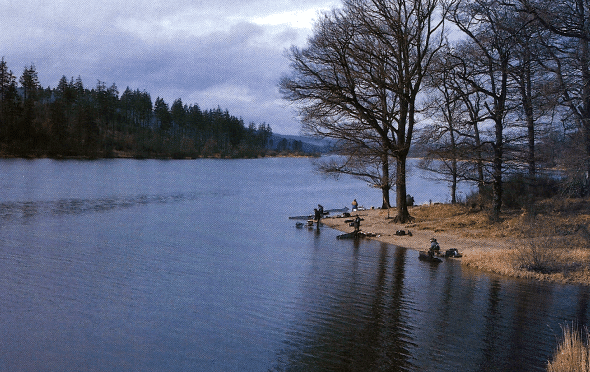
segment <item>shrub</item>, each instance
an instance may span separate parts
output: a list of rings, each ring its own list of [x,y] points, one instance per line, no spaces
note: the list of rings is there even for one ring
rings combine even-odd
[[[465,204],[469,206],[473,209],[477,208],[482,209],[486,205],[490,204],[492,199],[491,191],[491,187],[485,186],[483,192],[475,192],[467,194],[465,200]]]
[[[588,179],[585,174],[574,174],[569,176],[564,180],[561,192],[561,196],[568,198],[574,198],[583,197],[587,193],[589,185],[588,184]]]
[[[566,276],[583,267],[587,267],[590,262],[587,248],[590,243],[590,233],[585,225],[573,219],[554,218],[550,216],[524,214],[507,221],[508,228],[519,236],[525,238],[521,244],[516,247],[514,259],[515,268],[544,274],[561,273]]]
[[[537,176],[531,186],[529,179],[523,174],[518,173],[510,176],[503,181],[503,189],[502,200],[503,206],[513,209],[520,209],[527,206],[529,201],[526,196],[530,194],[533,198],[540,199],[550,198],[560,193],[560,181],[555,178],[547,176]],[[469,205],[490,205],[493,197],[493,190],[491,185],[486,184],[480,192],[468,195],[465,202]]]
[[[503,204],[509,208],[521,208],[526,207],[527,198],[522,196],[528,195],[530,189],[530,195],[534,198],[550,198],[558,194],[559,190],[559,181],[554,178],[546,176],[539,176],[535,178],[532,184],[525,174],[514,174],[505,181],[503,185],[504,189],[503,196]]]
[[[564,256],[565,248],[569,248],[570,244],[570,240],[566,237],[557,234],[557,226],[553,224],[551,219],[537,218],[530,215],[525,215],[512,222],[520,231],[520,235],[526,238],[526,242],[519,246],[516,250],[515,260],[517,268],[540,273],[547,274],[563,271],[567,271],[568,267],[565,263]]]
[[[559,247],[559,242],[547,237],[543,237],[541,238],[529,238],[528,242],[517,249],[516,260],[518,267],[525,270],[547,274],[558,272],[564,270],[562,257],[562,251]]]

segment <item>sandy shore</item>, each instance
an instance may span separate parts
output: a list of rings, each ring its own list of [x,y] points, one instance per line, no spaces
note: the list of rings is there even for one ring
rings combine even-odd
[[[572,270],[545,274],[519,269],[515,263],[517,252],[515,248],[526,244],[525,240],[506,236],[500,237],[473,237],[474,233],[465,234],[466,228],[448,227],[450,228],[431,227],[445,225],[443,220],[438,224],[424,224],[419,221],[405,224],[398,224],[393,222],[395,211],[390,209],[390,219],[387,210],[372,209],[352,212],[350,217],[331,216],[322,220],[325,225],[343,232],[350,232],[354,230],[346,221],[358,215],[363,219],[361,223],[361,231],[376,236],[368,238],[415,250],[427,250],[430,245],[430,239],[434,237],[439,242],[442,252],[448,249],[455,248],[464,255],[459,259],[463,265],[485,271],[507,276],[533,279],[563,283],[590,284],[590,272],[588,265]],[[410,231],[411,235],[396,236],[398,230]],[[409,214],[418,213],[416,209]],[[429,208],[427,206],[414,208]]]
[[[460,252],[471,253],[478,251],[483,251],[490,248],[490,240],[468,238],[457,236],[457,234],[443,231],[435,231],[431,229],[418,228],[414,223],[404,224],[395,224],[392,219],[388,218],[386,210],[374,209],[376,210],[365,210],[351,213],[352,216],[360,216],[363,220],[361,223],[361,231],[378,235],[370,238],[395,245],[417,250],[427,250],[430,245],[429,240],[434,237],[439,243],[442,250],[453,248],[457,248]],[[325,225],[344,232],[350,232],[354,230],[346,221],[352,218],[329,217],[322,220]],[[495,241],[493,244],[495,249],[510,247],[510,241]],[[412,235],[399,236],[394,233],[399,230],[410,231]],[[392,218],[394,211],[391,211]]]

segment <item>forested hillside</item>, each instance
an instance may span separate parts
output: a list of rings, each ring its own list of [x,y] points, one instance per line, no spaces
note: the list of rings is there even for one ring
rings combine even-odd
[[[127,88],[121,93],[115,84],[108,86],[100,80],[93,88],[85,87],[80,77],[76,79],[62,77],[55,88],[41,88],[35,66],[26,66],[19,79],[9,68],[3,57],[0,63],[0,156],[53,157],[114,157],[118,156],[145,157],[254,157],[266,155],[272,134],[271,125],[251,123],[245,125],[244,121],[219,108],[204,111],[196,104],[186,104],[179,98],[170,105],[158,96],[153,102],[149,92]]]

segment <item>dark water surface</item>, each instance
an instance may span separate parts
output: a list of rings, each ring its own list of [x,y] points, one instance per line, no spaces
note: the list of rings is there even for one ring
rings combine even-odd
[[[380,192],[348,178],[337,181],[316,176],[308,159],[156,161],[118,160],[84,161],[22,160],[0,160],[0,371],[542,371],[565,322],[588,325],[590,289],[506,279],[466,270],[453,261],[434,266],[417,261],[417,252],[368,240],[359,242],[337,240],[334,229],[297,229],[288,216],[308,213],[320,202],[328,209],[348,206],[354,197],[364,206],[380,205]],[[419,202],[448,200],[446,186],[423,180],[418,172],[411,176],[409,190]]]

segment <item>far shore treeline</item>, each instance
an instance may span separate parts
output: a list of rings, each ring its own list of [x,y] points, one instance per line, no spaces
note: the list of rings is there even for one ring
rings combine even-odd
[[[3,57],[0,61],[0,157],[90,157],[181,158],[212,157],[241,158],[274,155],[277,151],[273,143],[272,128],[266,123],[250,123],[246,126],[243,120],[220,108],[203,110],[196,104],[185,104],[179,97],[170,105],[159,97],[153,102],[149,92],[127,87],[121,94],[114,83],[109,86],[100,80],[92,89],[84,86],[81,78],[61,78],[55,88],[42,88],[34,65],[25,67],[22,74],[18,79],[9,68]],[[297,146],[290,148],[283,143],[277,143],[280,151],[297,151]]]

